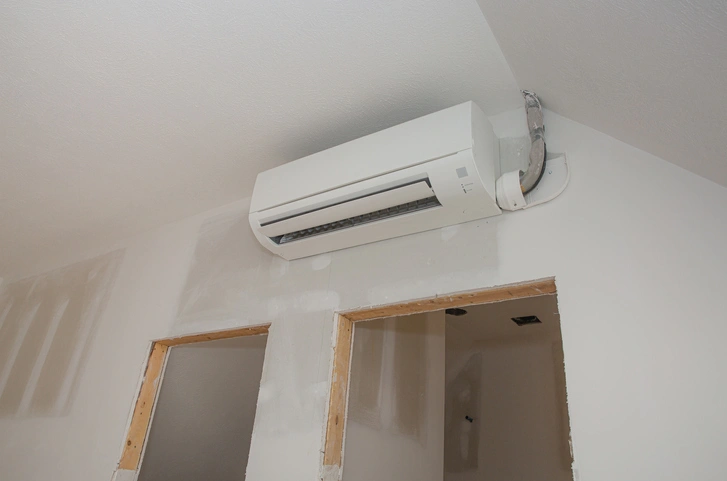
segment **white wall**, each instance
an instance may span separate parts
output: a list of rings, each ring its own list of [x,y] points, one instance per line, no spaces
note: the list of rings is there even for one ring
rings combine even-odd
[[[572,481],[572,476],[560,326],[556,296],[542,296],[470,307],[465,317],[447,316],[446,339],[446,352],[445,481],[498,481],[529,480]],[[510,318],[523,315],[536,315],[542,323],[519,327]]]
[[[351,363],[349,405],[345,436],[345,455],[342,481],[442,481],[444,466],[445,334],[444,311],[437,312],[364,322],[355,325]]]
[[[227,339],[172,347],[168,357],[138,480],[143,481],[197,481],[205,479],[220,481],[244,481],[252,433],[267,335]]]
[[[330,369],[333,311],[552,276],[557,279],[574,450],[580,481],[724,479],[727,461],[722,452],[727,440],[727,414],[722,405],[727,392],[727,328],[722,300],[727,283],[727,224],[727,189],[580,125],[546,112],[549,151],[567,151],[572,168],[571,185],[557,201],[531,210],[289,263],[266,254],[244,226],[245,200],[91,252],[79,253],[75,259],[121,247],[126,249],[113,291],[99,323],[69,414],[60,418],[0,419],[0,463],[4,480],[108,480],[117,461],[150,338],[272,321],[248,468],[248,480],[318,479]],[[205,225],[198,255],[194,251],[200,227],[214,215],[224,216]],[[29,266],[27,274],[49,270],[52,266]],[[74,260],[64,255],[55,266]],[[235,230],[235,215],[243,216]]]

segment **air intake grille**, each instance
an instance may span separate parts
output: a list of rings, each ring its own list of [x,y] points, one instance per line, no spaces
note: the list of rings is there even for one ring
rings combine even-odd
[[[368,223],[386,219],[431,208],[442,205],[435,196],[430,197],[360,215],[337,221],[277,236],[270,238],[277,244],[284,244],[305,239],[318,235],[337,231]]]

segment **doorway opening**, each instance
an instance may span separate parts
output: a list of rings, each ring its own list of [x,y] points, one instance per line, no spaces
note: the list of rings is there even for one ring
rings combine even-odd
[[[362,311],[343,315],[351,316],[347,389],[341,394],[336,389],[339,356],[335,355],[334,378],[324,459],[337,447],[329,442],[338,426],[342,432],[339,467],[323,467],[328,472],[337,471],[343,481],[378,480],[433,480],[457,481],[483,479],[502,481],[513,479],[567,481],[572,479],[569,427],[561,335],[555,286],[551,279],[532,283],[390,307],[380,309],[370,318]],[[339,322],[337,351],[345,349],[347,322]],[[336,425],[335,395],[344,397],[343,412]]]
[[[115,479],[149,481],[214,479],[222,481],[244,480],[245,476],[267,341],[268,325],[161,340],[153,343]]]

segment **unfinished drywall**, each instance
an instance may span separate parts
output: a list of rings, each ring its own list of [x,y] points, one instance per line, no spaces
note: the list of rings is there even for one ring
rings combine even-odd
[[[7,481],[108,479],[117,464],[150,340],[180,334],[271,322],[247,474],[247,481],[312,480],[319,479],[331,361],[334,311],[394,302],[553,276],[557,281],[575,462],[580,481],[723,480],[727,465],[721,446],[727,444],[727,415],[722,406],[727,391],[727,352],[724,348],[723,293],[727,284],[727,257],[723,256],[727,237],[727,189],[595,131],[546,111],[549,151],[567,153],[572,175],[567,191],[552,202],[533,209],[292,262],[274,258],[258,244],[248,229],[224,237],[218,258],[248,266],[235,282],[245,291],[246,303],[225,305],[203,322],[194,321],[195,309],[184,311],[184,322],[177,322],[182,297],[202,225],[232,216],[245,220],[248,199],[116,243],[126,249],[111,296],[100,320],[68,417],[41,419],[0,419],[0,464]],[[492,119],[499,136],[524,134],[524,112],[518,111]],[[55,258],[52,263],[21,273],[23,277],[111,250],[100,245],[93,251]],[[286,462],[269,462],[284,453]],[[227,243],[239,243],[232,255]],[[206,286],[219,291],[228,285]]]
[[[467,308],[467,316],[459,317],[447,316],[446,331],[446,356],[445,481],[472,481],[486,479],[492,481],[543,479],[554,481],[572,481],[568,418],[566,406],[563,357],[556,296],[549,295]],[[511,317],[536,314],[542,323],[520,327],[513,323]]]
[[[74,392],[79,372],[83,368],[88,346],[111,289],[122,252],[113,252],[96,258],[53,271],[47,274],[30,277],[0,287],[0,417],[13,417],[60,416],[66,414]]]
[[[355,323],[350,378],[349,411],[345,434],[343,481],[368,481],[372,479],[383,481],[441,481],[443,472],[444,426],[444,315],[442,311],[430,313]]]
[[[212,479],[220,481],[244,481],[254,420],[267,336],[259,335],[171,347],[147,442],[138,481],[195,481],[203,479]]]

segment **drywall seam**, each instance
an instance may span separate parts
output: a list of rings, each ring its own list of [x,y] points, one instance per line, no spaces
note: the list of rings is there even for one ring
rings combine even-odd
[[[66,372],[67,373],[54,407],[54,413],[59,416],[66,407],[79,374],[78,370],[84,354],[88,346],[88,342],[98,320],[101,311],[101,307],[105,302],[110,294],[110,285],[116,274],[120,256],[116,255],[103,268],[103,280],[100,282],[94,298],[89,309],[81,314],[82,326],[80,330],[80,334],[77,338],[75,348]]]
[[[17,356],[20,350],[26,335],[36,315],[41,303],[37,302],[20,324],[20,330],[15,339],[9,356],[2,372],[0,375],[0,396],[3,393],[13,368]]]
[[[25,390],[18,409],[18,414],[23,415],[27,413],[29,407],[36,389],[39,378],[62,318],[70,302],[70,298],[68,298],[57,307],[55,312],[52,318],[39,353],[36,359],[32,372],[26,385]]]
[[[7,318],[10,311],[13,306],[15,300],[11,298],[11,299],[7,304],[4,310],[3,311],[2,315],[0,315],[0,331],[2,328],[4,323]]]

